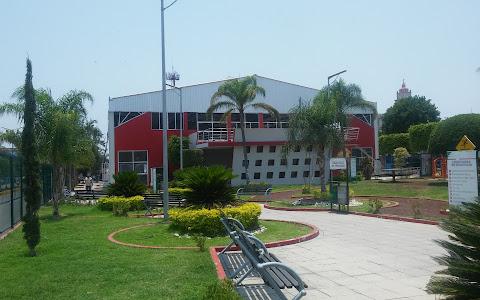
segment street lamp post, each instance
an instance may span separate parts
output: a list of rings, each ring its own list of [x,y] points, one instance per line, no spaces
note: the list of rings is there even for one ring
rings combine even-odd
[[[180,101],[180,169],[183,170],[183,131],[184,127],[183,120],[184,120],[183,115],[183,109],[182,105],[183,101],[183,92],[182,88],[176,87],[175,85],[167,84],[170,87],[175,89],[179,91]]]
[[[164,21],[164,12],[166,8],[164,6],[164,0],[161,0],[161,36],[162,58],[162,103],[163,107],[162,118],[162,131],[163,171],[163,207],[164,219],[168,219],[168,201],[169,197],[168,192],[168,147],[167,149],[168,137],[167,135],[168,131],[168,124],[167,120],[168,116],[167,112],[166,93],[166,84],[165,61],[165,44]]]

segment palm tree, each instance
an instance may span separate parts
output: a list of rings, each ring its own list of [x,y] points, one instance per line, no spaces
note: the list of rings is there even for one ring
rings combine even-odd
[[[287,152],[296,147],[303,147],[312,146],[317,154],[321,176],[320,177],[321,188],[322,192],[326,192],[325,167],[325,151],[342,144],[342,137],[341,132],[335,121],[336,112],[333,103],[327,103],[323,104],[315,103],[303,103],[295,107],[290,111],[288,132]]]
[[[210,115],[214,112],[221,109],[225,109],[223,117],[224,119],[230,114],[235,111],[239,113],[240,117],[240,126],[242,138],[243,151],[245,172],[246,176],[246,183],[249,184],[248,166],[248,162],[245,131],[245,112],[249,107],[258,110],[263,110],[267,112],[278,120],[279,118],[279,113],[275,108],[268,104],[260,102],[254,102],[258,95],[265,97],[265,91],[263,87],[257,85],[257,81],[255,76],[249,76],[244,78],[228,80],[221,85],[211,98],[211,104],[207,111],[207,115]]]

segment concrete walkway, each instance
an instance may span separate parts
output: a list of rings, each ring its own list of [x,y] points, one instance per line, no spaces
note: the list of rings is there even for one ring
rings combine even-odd
[[[276,211],[263,208],[262,218],[299,221],[316,225],[320,230],[320,236],[305,243],[271,249],[281,260],[298,272],[308,285],[306,299],[433,299],[436,297],[426,293],[424,289],[431,275],[441,267],[430,258],[444,253],[443,249],[433,243],[432,239],[447,239],[447,234],[435,226],[351,215],[346,215],[324,212],[298,212]]]

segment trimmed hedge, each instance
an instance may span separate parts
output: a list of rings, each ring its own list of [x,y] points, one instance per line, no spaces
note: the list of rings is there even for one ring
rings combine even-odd
[[[408,150],[410,149],[410,145],[409,134],[407,133],[396,133],[394,134],[389,134],[381,135],[379,138],[379,146],[380,154],[382,155],[389,154],[393,154],[395,149],[401,147],[405,148]]]
[[[456,146],[464,134],[478,147],[480,146],[480,114],[461,114],[442,120],[432,132],[429,144],[429,153],[436,155],[445,155],[447,151],[454,151]]]
[[[128,203],[128,210],[132,211],[135,210],[142,210],[144,209],[144,205],[142,201],[144,200],[144,197],[142,196],[124,197],[120,196],[110,196],[108,197],[104,197],[100,198],[97,202],[97,206],[102,210],[111,211],[113,211],[114,205],[118,204],[120,202],[124,203]]]
[[[428,145],[430,140],[431,134],[438,124],[438,122],[431,122],[429,123],[419,124],[410,126],[408,130],[409,137],[410,143],[410,148],[413,153],[427,151],[428,149]]]
[[[211,209],[202,208],[198,209],[192,208],[172,208],[170,211],[170,219],[172,228],[178,229],[184,232],[199,234],[212,237],[225,235],[225,230],[220,220],[220,209]],[[242,205],[234,207],[226,207],[221,209],[227,216],[237,219],[244,225],[246,229],[253,229],[258,227],[258,220],[261,213],[261,209],[259,205],[254,203],[247,203]]]

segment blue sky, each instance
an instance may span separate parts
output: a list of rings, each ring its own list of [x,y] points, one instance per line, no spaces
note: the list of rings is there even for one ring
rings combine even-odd
[[[403,79],[414,94],[424,95],[435,103],[444,117],[461,113],[480,112],[480,72],[474,72],[480,65],[480,1],[357,1],[209,0],[180,0],[166,12],[166,66],[169,71],[173,66],[181,75],[180,86],[251,74],[255,74],[317,88],[324,86],[328,75],[343,69],[349,70],[343,77],[346,81],[360,84],[366,99],[377,102],[381,113],[391,106]],[[72,88],[88,90],[95,98],[95,103],[89,107],[90,117],[98,120],[101,129],[106,133],[107,123],[108,96],[118,96],[161,89],[160,0],[124,1],[2,0],[0,6],[0,102],[8,101],[12,91],[23,83],[27,55],[33,60],[34,87],[50,87],[56,98]],[[14,118],[1,116],[0,127],[14,128],[19,126]]]

